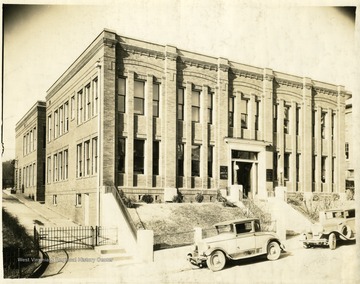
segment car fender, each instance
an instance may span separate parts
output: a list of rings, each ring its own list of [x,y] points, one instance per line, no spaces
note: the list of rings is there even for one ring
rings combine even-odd
[[[211,255],[214,251],[218,250],[223,252],[227,258],[231,258],[229,254],[228,254],[226,250],[225,250],[221,247],[212,247],[208,249],[203,253],[207,256],[207,257]]]
[[[284,244],[282,244],[280,240],[276,238],[271,238],[266,242],[266,246],[262,249],[264,249],[264,251],[268,251],[267,250],[269,243],[274,241],[278,243],[281,249],[281,250],[285,252],[286,251],[285,248]]]

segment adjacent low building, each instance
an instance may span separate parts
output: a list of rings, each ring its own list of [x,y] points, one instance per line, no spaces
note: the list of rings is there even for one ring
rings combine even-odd
[[[172,201],[173,196],[180,193],[188,201],[194,200],[195,193],[201,192],[207,201],[214,200],[218,190],[237,184],[242,185],[244,198],[266,198],[273,195],[275,186],[282,185],[290,192],[301,192],[308,195],[337,193],[341,195],[345,193],[345,100],[351,96],[344,87],[283,73],[266,68],[260,68],[179,49],[173,46],[165,46],[121,36],[112,31],[104,30],[49,89],[46,98],[46,202],[64,214],[83,224],[95,224],[97,216],[101,215],[101,196],[112,187],[121,188],[125,194],[138,200],[145,194],[151,194],[156,202]]]
[[[15,187],[18,192],[22,192],[24,195],[37,201],[45,202],[45,149],[46,147],[45,138],[46,120],[45,122],[46,112],[46,103],[43,101],[37,101],[16,125],[15,131],[16,133],[15,145],[16,149],[15,166]]]

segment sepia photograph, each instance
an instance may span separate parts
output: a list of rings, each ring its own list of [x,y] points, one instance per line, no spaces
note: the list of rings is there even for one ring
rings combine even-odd
[[[360,258],[357,211],[360,195],[356,188],[359,183],[359,130],[360,77],[359,12],[356,1],[244,0],[130,0],[12,1],[2,1],[2,91],[1,107],[2,179],[2,282],[10,283],[15,281],[53,283],[300,283],[352,284],[360,282]]]

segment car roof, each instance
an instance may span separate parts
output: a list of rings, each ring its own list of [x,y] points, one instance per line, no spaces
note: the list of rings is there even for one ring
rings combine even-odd
[[[334,209],[330,209],[322,210],[325,212],[329,212],[344,211],[355,210],[355,208],[338,208]]]
[[[225,221],[218,223],[214,224],[214,226],[223,226],[233,224],[242,223],[251,221],[255,220],[259,220],[259,218],[243,218],[241,219],[237,219]]]

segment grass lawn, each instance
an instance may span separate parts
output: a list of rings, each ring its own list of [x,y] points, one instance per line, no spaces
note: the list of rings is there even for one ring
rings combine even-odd
[[[241,208],[235,207],[224,207],[221,203],[216,202],[212,203],[168,203],[154,204],[138,203],[136,208],[128,209],[134,220],[138,228],[150,229],[154,231],[155,240],[155,244],[161,244],[161,247],[184,245],[192,243],[194,234],[193,231],[195,227],[200,227],[206,231],[211,228],[213,224],[231,219],[244,218],[245,216]]]

